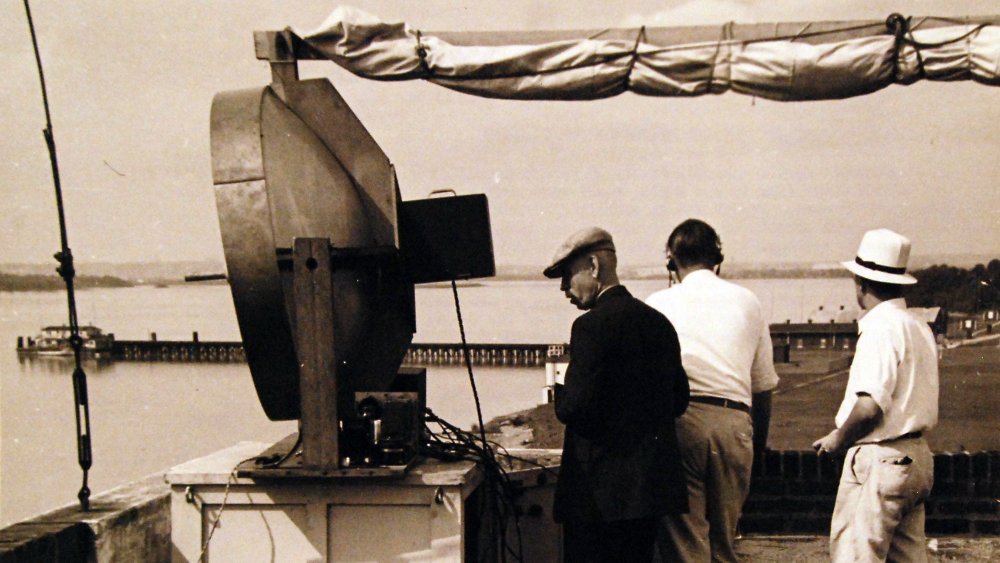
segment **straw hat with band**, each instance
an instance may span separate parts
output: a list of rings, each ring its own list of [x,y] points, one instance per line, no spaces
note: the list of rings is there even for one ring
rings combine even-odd
[[[859,246],[856,257],[853,261],[842,262],[843,266],[857,276],[878,282],[901,285],[909,285],[917,283],[916,278],[906,272],[910,252],[911,244],[909,239],[888,229],[877,229],[866,232]]]

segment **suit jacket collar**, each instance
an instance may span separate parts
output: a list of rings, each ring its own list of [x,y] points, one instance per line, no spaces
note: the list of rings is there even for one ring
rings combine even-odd
[[[595,308],[615,298],[631,296],[630,292],[622,285],[617,285],[603,291],[598,297],[595,302]]]

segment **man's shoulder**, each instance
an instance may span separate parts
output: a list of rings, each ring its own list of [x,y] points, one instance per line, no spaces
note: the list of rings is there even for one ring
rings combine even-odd
[[[619,295],[598,307],[596,307],[586,314],[596,318],[604,318],[624,316],[633,316],[637,314],[648,315],[654,315],[657,317],[663,317],[662,314],[649,304],[629,294],[630,295]]]
[[[584,312],[580,315],[574,320],[572,325],[575,330],[578,327],[583,327],[588,325],[594,323],[599,316],[593,308]]]
[[[646,298],[645,303],[651,305],[655,302],[657,302],[669,299],[671,296],[676,294],[675,287],[668,287],[656,291],[652,293]]]
[[[717,278],[718,283],[715,288],[721,302],[725,302],[731,306],[736,306],[745,311],[760,313],[761,309],[761,304],[759,299],[755,293],[749,289],[732,281]]]
[[[623,311],[630,321],[640,320],[648,327],[659,327],[674,332],[674,326],[665,314],[651,304],[638,299],[633,298],[627,308]]]
[[[755,302],[757,299],[756,294],[748,288],[733,281],[719,277],[716,277],[716,281],[719,289],[743,296],[754,300]]]
[[[662,317],[666,319],[661,312],[656,309],[653,305],[645,301],[633,297],[631,305],[630,306],[638,310],[644,311],[647,314],[654,315],[657,317]]]
[[[873,309],[860,321],[860,325],[862,334],[867,333],[892,334],[901,332],[910,327],[927,323],[917,319],[906,307],[890,306],[883,304]]]

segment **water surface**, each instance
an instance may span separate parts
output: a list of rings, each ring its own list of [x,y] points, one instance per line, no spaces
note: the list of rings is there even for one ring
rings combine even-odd
[[[103,365],[87,363],[94,459],[89,485],[95,493],[245,440],[273,442],[296,430],[293,422],[269,422],[258,403],[246,365],[222,364],[117,362]],[[18,362],[15,350],[16,337],[36,334],[42,326],[64,323],[67,317],[65,295],[58,292],[0,293],[0,525],[5,525],[55,507],[75,502],[81,475],[76,459],[71,363],[57,359]],[[161,339],[190,339],[194,330],[202,340],[239,340],[239,332],[228,287],[221,285],[191,285],[165,288],[145,287],[78,291],[78,310],[81,323],[93,323],[123,339],[144,339],[153,331]],[[561,296],[556,282],[488,282],[460,289],[463,318],[469,342],[566,342],[572,320],[580,313]],[[766,314],[774,322],[801,320],[821,304],[833,309],[854,299],[850,280],[846,279],[822,280],[740,280],[759,295]],[[485,419],[535,405],[545,380],[543,368],[476,368],[475,372]],[[462,427],[470,427],[477,417],[466,370],[456,367],[430,367],[428,375],[428,404],[437,414]],[[449,287],[417,288],[417,342],[458,342],[459,334],[452,293]],[[640,299],[665,286],[662,281],[625,282]]]

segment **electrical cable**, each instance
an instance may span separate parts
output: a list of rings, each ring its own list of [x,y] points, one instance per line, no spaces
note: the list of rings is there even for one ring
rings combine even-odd
[[[513,505],[514,492],[505,470],[497,461],[495,451],[487,439],[480,400],[471,361],[471,357],[465,332],[456,280],[452,278],[451,283],[462,346],[463,357],[469,377],[475,403],[481,445],[476,445],[474,440],[463,439],[466,433],[435,416],[434,419],[446,429],[446,436],[470,449],[485,470],[487,486],[491,494],[487,495],[486,500],[495,519],[490,522],[499,528],[493,532],[502,548],[500,561],[505,561],[508,552],[519,561],[523,560],[521,531],[519,517]],[[512,549],[507,543],[506,532],[511,514],[517,536],[517,550]]]
[[[255,462],[262,467],[267,468],[272,468],[279,467],[286,461],[301,451],[301,447],[303,440],[301,426],[301,422],[300,420],[299,429],[297,433],[296,440],[288,451],[279,457],[275,457],[272,459],[263,459],[259,456],[255,457]]]
[[[456,279],[451,280],[451,286],[455,303],[457,319],[459,327],[463,353],[463,358],[467,369],[476,407],[477,416],[481,437],[484,444],[487,444],[485,433],[484,423],[482,413],[481,405],[474,376],[467,342],[465,332],[458,293]]]
[[[227,480],[222,501],[217,514],[209,529],[209,531],[203,544],[197,563],[202,563],[206,554],[215,531],[218,526],[225,508],[226,508],[231,486],[238,478],[237,473],[239,466],[245,463],[256,460],[258,456],[254,456],[242,460],[235,465],[227,477]],[[294,446],[292,451],[295,451]]]
[[[439,417],[427,408],[425,419],[425,440],[420,449],[420,453],[425,456],[447,462],[470,461],[477,463],[483,469],[486,510],[492,515],[493,528],[490,536],[496,538],[497,544],[501,549],[500,560],[506,562],[508,554],[518,561],[523,561],[523,547],[519,523],[519,516],[513,501],[520,492],[517,485],[511,481],[504,466],[497,461],[494,447],[502,449],[498,444],[481,442],[481,435],[463,430]],[[507,539],[507,529],[513,524],[517,534],[517,546],[511,546]],[[435,424],[440,428],[436,431],[431,429],[430,424]]]

